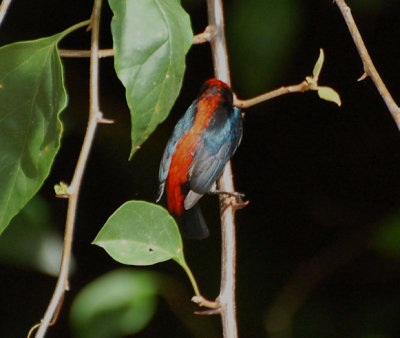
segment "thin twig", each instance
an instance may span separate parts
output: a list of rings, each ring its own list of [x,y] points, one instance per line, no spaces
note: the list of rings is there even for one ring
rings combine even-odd
[[[73,236],[80,186],[90,150],[98,123],[98,120],[102,118],[99,108],[98,81],[98,54],[99,26],[102,0],[95,0],[91,18],[92,37],[91,38],[91,54],[90,77],[90,108],[88,125],[81,151],[74,174],[70,187],[68,189],[69,199],[64,239],[64,244],[59,276],[56,287],[40,326],[35,337],[40,338],[44,337],[50,324],[56,319],[55,314],[57,310],[61,305],[65,292],[69,289],[68,280],[72,247]]]
[[[367,76],[370,76],[376,87],[380,95],[384,101],[396,124],[399,130],[400,128],[400,108],[395,102],[383,81],[380,76],[373,63],[359,31],[351,13],[351,10],[344,0],[334,0],[341,12],[347,25],[354,42],[356,46],[361,59],[363,63],[364,70],[365,74],[359,79],[363,79]]]
[[[59,49],[59,53],[61,57],[70,58],[87,58],[91,57],[91,50],[81,50],[63,49]],[[114,56],[114,52],[113,49],[102,49],[98,51],[98,56],[99,58],[112,57]]]
[[[235,293],[236,273],[236,242],[235,219],[235,210],[234,205],[236,198],[221,196],[220,197],[222,248],[221,249],[221,281],[220,292],[217,300],[221,305],[220,312],[222,323],[223,333],[223,337],[235,338],[238,337],[238,333],[236,315],[236,297]],[[224,29],[224,20],[222,0],[207,0],[209,26],[212,32],[212,36],[210,41],[212,52],[215,76],[230,85],[230,75],[227,50]],[[235,191],[234,187],[231,164],[232,163],[228,162],[221,177],[218,181],[218,189],[224,191]]]
[[[207,299],[200,295],[198,296],[193,296],[191,300],[195,303],[202,307],[206,307],[209,309],[219,310],[221,308],[221,304],[219,302],[211,301]]]
[[[212,36],[211,35],[211,31],[210,26],[207,26],[205,30],[201,33],[197,34],[193,37],[193,44],[200,44],[205,43],[210,41]]]
[[[268,100],[272,99],[276,97],[288,94],[299,92],[303,92],[311,89],[308,82],[305,80],[298,84],[285,87],[281,87],[272,91],[263,94],[250,99],[244,100],[238,99],[235,95],[234,101],[234,105],[239,108],[247,108]]]
[[[13,0],[4,0],[1,2],[0,9],[0,25],[2,24],[7,12],[12,1]]]
[[[61,57],[68,58],[87,58],[91,57],[91,50],[69,49],[59,49],[59,53]],[[211,33],[208,25],[204,31],[204,32],[198,34],[193,37],[193,44],[201,44],[209,41],[211,37]],[[114,51],[111,47],[110,49],[100,49],[98,52],[98,58],[114,57]]]

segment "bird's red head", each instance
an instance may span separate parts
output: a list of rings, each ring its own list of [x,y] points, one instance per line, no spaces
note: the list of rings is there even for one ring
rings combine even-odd
[[[226,83],[215,78],[211,78],[207,80],[206,80],[200,90],[200,94],[199,96],[219,93],[226,98],[226,100],[232,104],[233,100],[233,95],[232,90]]]

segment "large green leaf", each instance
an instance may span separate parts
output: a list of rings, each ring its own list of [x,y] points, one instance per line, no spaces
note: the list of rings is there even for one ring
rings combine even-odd
[[[133,334],[143,329],[148,323],[152,317],[155,311],[157,301],[156,296],[159,290],[159,276],[154,273],[146,271],[137,271],[124,269],[120,269],[109,273],[97,279],[89,284],[78,294],[73,303],[71,309],[71,322],[75,337],[84,338],[115,338]]]
[[[4,230],[13,216],[17,214],[26,203],[37,191],[47,176],[54,158],[59,148],[62,126],[58,116],[61,111],[66,105],[67,100],[63,83],[62,68],[56,45],[60,36],[54,36],[33,41],[15,43],[4,47],[0,49],[0,205],[0,232]]]
[[[124,264],[137,265],[149,265],[172,259],[180,260],[183,256],[183,246],[177,225],[173,219],[163,207],[142,201],[128,201],[119,208],[110,217],[98,234],[93,243],[104,248],[115,260]]]
[[[131,137],[132,143],[131,156],[167,116],[179,93],[185,68],[185,56],[192,43],[193,37],[189,16],[182,8],[179,0],[108,0],[114,15],[111,24],[115,57],[115,68],[118,76],[126,89],[126,97],[131,115]]]
[[[197,286],[192,274],[186,263],[183,252],[183,245],[179,230],[174,220],[167,210],[158,205],[142,201],[129,201],[124,204],[112,214],[96,237],[93,243],[104,248],[111,257],[120,263],[132,265],[150,265],[172,259],[182,266],[190,279],[194,288],[196,294],[199,294]]]
[[[67,98],[63,82],[63,69],[57,49],[57,44],[61,38],[73,30],[88,23],[87,21],[78,24],[56,35],[31,41],[17,42],[0,48],[0,233],[6,228],[9,222],[36,193],[49,173],[54,158],[59,148],[62,129],[59,114],[66,106]]]

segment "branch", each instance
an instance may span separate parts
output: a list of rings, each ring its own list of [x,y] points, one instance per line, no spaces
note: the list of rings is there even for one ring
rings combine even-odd
[[[0,25],[2,24],[12,0],[3,0],[0,6]]]
[[[207,26],[205,30],[201,33],[197,34],[193,37],[193,44],[200,44],[205,43],[210,41],[212,37],[210,26]]]
[[[363,63],[364,71],[364,75],[359,79],[361,80],[369,76],[374,83],[380,95],[384,101],[396,124],[399,130],[400,128],[400,108],[395,102],[380,76],[375,67],[373,63],[359,31],[351,13],[351,10],[345,2],[344,0],[334,0],[341,12],[347,25],[354,42],[356,46],[361,59]]]
[[[282,95],[294,93],[299,92],[304,92],[311,89],[306,79],[297,85],[293,85],[285,87],[281,87],[272,91],[263,94],[246,100],[242,100],[234,96],[234,105],[239,108],[247,108],[256,105],[260,103],[274,98]]]
[[[222,246],[221,251],[221,281],[220,292],[215,302],[205,302],[202,298],[194,297],[193,301],[203,306],[209,307],[210,310],[201,312],[198,314],[220,314],[222,319],[223,335],[225,337],[234,338],[238,337],[238,332],[236,314],[236,302],[235,298],[236,278],[236,242],[235,219],[235,211],[247,205],[247,203],[239,203],[235,197],[228,197],[220,195],[221,227]],[[224,21],[222,0],[207,0],[208,14],[208,36],[211,46],[215,77],[225,82],[230,85],[230,75],[226,42],[224,32]],[[314,67],[313,76],[308,76],[299,84],[280,88],[248,100],[241,100],[234,96],[234,105],[240,108],[246,108],[281,95],[297,92],[303,92],[309,90],[317,91],[319,96],[323,99],[334,102],[339,105],[341,104],[340,97],[332,88],[319,86],[318,83],[319,76],[324,60],[324,54],[321,48],[319,57]],[[218,189],[222,191],[235,191],[233,180],[231,164],[229,160],[222,175],[218,181]]]
[[[98,80],[98,73],[99,53],[98,48],[100,15],[102,0],[95,0],[91,18],[91,27],[92,31],[91,44],[90,86],[90,108],[88,125],[81,151],[70,187],[68,189],[68,199],[69,197],[64,239],[64,244],[59,276],[57,282],[54,292],[36,335],[36,338],[43,338],[47,331],[48,327],[56,321],[59,309],[61,308],[65,293],[69,288],[68,282],[73,236],[79,193],[83,175],[98,123],[102,121],[102,115],[99,109]]]
[[[335,103],[339,106],[341,105],[341,101],[340,96],[335,90],[329,87],[319,85],[319,78],[324,62],[325,57],[323,49],[320,49],[320,54],[314,66],[313,70],[312,75],[304,77],[306,78],[300,84],[279,88],[247,100],[241,100],[234,96],[234,105],[240,108],[247,108],[260,103],[271,99],[280,96],[287,94],[303,92],[311,90],[316,91],[321,99]]]
[[[86,58],[91,57],[91,50],[77,50],[63,49],[59,49],[59,53],[61,57],[72,58]],[[98,51],[98,56],[99,58],[112,57],[114,56],[114,52],[113,49],[103,49]]]
[[[70,58],[87,58],[91,57],[91,50],[59,49],[59,53],[61,57]],[[201,44],[209,41],[211,36],[210,30],[208,26],[207,26],[203,33],[198,34],[193,37],[193,44]],[[114,55],[114,51],[111,47],[110,49],[100,49],[98,52],[98,58],[113,57]],[[0,12],[1,14],[1,7]],[[1,25],[1,20],[0,23]]]
[[[223,337],[235,338],[238,337],[236,314],[235,286],[236,270],[236,243],[235,220],[235,204],[236,198],[230,197],[226,197],[221,195],[220,198],[222,246],[221,251],[221,283],[219,295],[217,299],[221,306],[218,312],[221,316],[223,332]],[[224,32],[224,21],[222,0],[207,0],[209,26],[212,33],[210,42],[211,46],[215,76],[230,85],[230,75],[225,37]],[[221,177],[218,181],[218,189],[224,191],[235,191],[233,181],[231,163],[228,162]]]

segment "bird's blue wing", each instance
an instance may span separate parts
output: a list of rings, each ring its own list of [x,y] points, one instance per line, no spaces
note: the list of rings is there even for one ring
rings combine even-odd
[[[191,168],[189,181],[191,190],[195,193],[192,201],[185,201],[185,208],[188,209],[190,205],[194,205],[201,196],[209,191],[213,184],[220,176],[226,164],[235,152],[241,141],[242,137],[242,133],[243,123],[240,109],[234,107],[232,112],[227,116],[227,112],[216,112],[213,119],[207,127],[201,138],[201,143],[197,149]]]
[[[167,144],[160,164],[159,173],[159,181],[160,185],[157,199],[157,203],[161,198],[164,191],[165,182],[168,175],[170,164],[178,142],[186,132],[190,129],[193,124],[197,108],[198,98],[192,102],[192,103],[183,116],[178,122],[175,127],[171,136]]]

